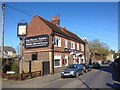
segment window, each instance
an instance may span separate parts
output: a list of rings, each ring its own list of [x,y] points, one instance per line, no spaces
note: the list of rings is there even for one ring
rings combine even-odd
[[[73,42],[72,41],[70,47],[71,45],[71,49],[75,49],[75,43]]]
[[[79,50],[79,43],[77,43],[77,50]]]
[[[64,48],[68,48],[68,41],[66,40],[64,40]]]
[[[58,42],[57,37],[54,37],[54,46],[58,46]]]
[[[9,52],[8,50],[8,55],[11,56],[12,56],[13,52]]]
[[[62,65],[61,60],[61,55],[55,55],[54,58],[54,67],[61,67],[61,63]]]
[[[35,54],[32,54],[32,60],[37,60],[37,53],[33,53]]]
[[[68,56],[65,56],[65,66],[68,66]]]
[[[58,37],[58,47],[61,47],[61,38]]]
[[[54,40],[54,46],[62,47],[61,46],[61,38],[60,37],[56,37],[55,35]]]
[[[84,46],[85,45],[81,44],[81,51],[84,51]]]

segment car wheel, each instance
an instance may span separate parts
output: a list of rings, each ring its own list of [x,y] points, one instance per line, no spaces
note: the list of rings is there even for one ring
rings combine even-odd
[[[87,73],[88,71],[86,68],[85,72]]]
[[[82,70],[82,76],[84,74],[84,70]]]
[[[79,75],[77,71],[76,73],[76,77],[80,76]]]

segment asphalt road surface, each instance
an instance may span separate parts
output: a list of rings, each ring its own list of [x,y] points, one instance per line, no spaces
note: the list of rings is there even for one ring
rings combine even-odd
[[[92,69],[92,71],[88,72],[83,75],[81,75],[77,78],[65,78],[54,81],[43,86],[43,88],[89,88],[91,90],[93,88],[110,88],[114,90],[114,89],[119,88],[120,88],[120,83],[117,81],[116,80],[117,78],[115,68],[114,69],[113,64],[111,64],[109,65],[103,66],[102,68],[98,69]]]
[[[80,75],[79,77],[75,78],[62,78],[49,82],[45,83],[42,85],[41,86],[39,82],[42,82],[39,79],[38,77],[38,79],[30,80],[26,83],[27,82],[21,82],[21,84],[18,80],[18,82],[14,81],[8,82],[10,81],[3,81],[3,88],[8,87],[15,88],[19,87],[20,89],[20,87],[25,88],[89,88],[87,89],[92,90],[94,88],[107,88],[111,89],[110,88],[114,90],[114,89],[119,88],[120,88],[120,82],[117,81],[117,77],[115,68],[114,68],[113,64],[111,64],[107,66],[103,66],[102,68],[98,69],[91,69],[93,70],[86,73],[83,74],[85,75]]]

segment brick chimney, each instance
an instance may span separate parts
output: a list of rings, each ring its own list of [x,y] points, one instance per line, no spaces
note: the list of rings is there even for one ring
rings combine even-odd
[[[58,16],[54,16],[52,19],[52,23],[58,26],[60,26],[60,21]]]
[[[64,29],[67,29],[65,26]]]

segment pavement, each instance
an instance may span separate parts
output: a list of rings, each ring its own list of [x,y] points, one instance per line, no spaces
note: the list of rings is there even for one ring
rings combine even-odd
[[[56,73],[54,74],[50,74],[48,75],[35,78],[26,80],[23,82],[28,82],[32,80],[32,81],[37,80],[41,81],[40,82],[39,84],[42,84],[40,85],[54,81],[61,78],[60,73]]]
[[[68,78],[62,79],[60,75],[60,73],[51,74],[44,76],[39,77],[31,79],[29,79],[21,81],[5,80],[4,78],[2,81],[2,88],[86,88],[86,87],[91,89],[92,88],[114,88],[112,89],[120,87],[120,83],[118,81],[117,83],[116,77],[117,77],[115,72],[116,72],[114,68],[114,66],[115,65],[111,64],[108,66],[103,66],[100,70],[94,69],[93,70],[89,72],[84,74],[85,75],[81,75],[77,78]]]
[[[4,79],[2,81],[2,88],[27,88],[27,87],[31,88],[35,88],[36,87],[41,88],[43,85],[53,81],[57,80],[61,78],[60,75],[60,73],[54,73],[56,74],[51,74],[44,76],[39,77],[31,79],[29,79],[21,81],[8,80]]]

